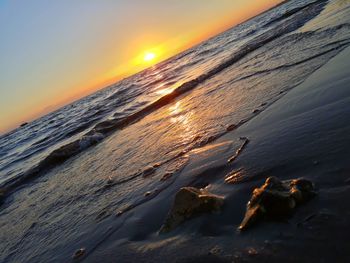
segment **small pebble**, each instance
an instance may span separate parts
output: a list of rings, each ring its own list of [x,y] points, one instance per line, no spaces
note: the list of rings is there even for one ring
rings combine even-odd
[[[229,131],[231,131],[237,128],[237,125],[236,124],[232,124],[232,125],[227,126],[226,130]]]
[[[143,172],[143,177],[146,177],[151,175],[155,173],[155,168],[153,167],[150,167],[146,168]]]
[[[116,216],[121,216],[123,214],[123,210],[122,212],[121,210],[117,212]]]
[[[81,248],[77,250],[76,250],[72,257],[73,259],[77,259],[81,257],[85,254],[85,248]]]
[[[153,165],[153,168],[157,168],[162,165],[159,163],[157,163]]]
[[[247,251],[250,256],[255,256],[259,253],[258,252],[256,249],[252,248],[248,248],[248,250]]]
[[[222,252],[222,248],[218,246],[213,247],[211,250],[210,250],[208,254],[211,255],[217,255],[221,253]]]
[[[107,181],[107,185],[109,185],[113,184],[113,181],[112,177],[109,176],[108,180]]]
[[[164,174],[160,180],[160,181],[164,181],[171,177],[173,174],[174,173],[168,172]]]

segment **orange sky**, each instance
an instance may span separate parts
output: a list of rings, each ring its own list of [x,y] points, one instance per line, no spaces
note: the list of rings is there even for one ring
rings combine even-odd
[[[259,13],[272,6],[278,4],[282,0],[223,0],[217,1],[211,0],[165,1],[157,0],[143,1],[131,0],[127,2],[122,0],[110,1],[60,1],[48,3],[44,0],[30,3],[7,2],[0,4],[0,34],[6,36],[0,45],[0,54],[2,58],[0,69],[5,77],[0,79],[0,133],[15,127],[22,122],[27,121],[49,112],[65,104],[145,68],[180,52]],[[145,62],[142,58],[146,51],[155,52],[156,58],[150,62]]]

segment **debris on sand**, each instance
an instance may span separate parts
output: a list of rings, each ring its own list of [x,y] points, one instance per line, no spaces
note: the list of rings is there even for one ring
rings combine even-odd
[[[238,230],[244,230],[265,217],[272,219],[282,219],[289,216],[293,213],[296,206],[305,202],[312,198],[315,194],[314,187],[311,181],[302,178],[286,181],[282,181],[275,177],[268,177],[265,182],[264,185],[259,188],[254,189],[251,199],[247,205],[247,210],[244,218]]]
[[[237,149],[237,150],[233,156],[228,159],[228,163],[230,163],[234,161],[240,154],[247,145],[249,143],[249,139],[246,137],[240,137],[240,140],[244,141],[243,142],[239,149]]]
[[[150,176],[154,174],[156,170],[154,166],[150,166],[148,167],[142,172],[142,176],[145,177],[146,177]]]
[[[233,171],[226,176],[225,177],[225,183],[230,184],[236,184],[244,182],[246,180],[247,180],[244,173],[242,167],[241,169]]]
[[[219,255],[221,254],[223,250],[220,246],[217,245],[215,246],[211,249],[210,250],[208,253],[208,255]]]
[[[72,256],[73,259],[77,259],[81,257],[85,254],[85,248],[81,248],[77,250],[76,250]]]
[[[200,189],[192,187],[184,187],[176,194],[173,206],[170,211],[165,221],[160,230],[160,233],[168,232],[174,229],[179,225],[185,221],[196,216],[204,213],[208,213],[212,212],[219,211],[222,206],[224,202],[224,198],[220,196],[215,195],[208,192],[204,189]]]
[[[144,193],[145,198],[146,197],[151,195],[153,193],[150,191],[148,191]]]
[[[168,172],[166,173],[161,177],[160,181],[165,181],[171,177],[172,177],[173,173],[172,172]]]
[[[257,256],[258,255],[258,251],[254,248],[253,247],[249,247],[247,250],[247,254],[250,256]]]
[[[226,131],[232,131],[238,127],[237,124],[232,124],[226,127]]]
[[[112,177],[110,176],[109,175],[106,185],[107,187],[112,186],[114,185],[114,181]]]

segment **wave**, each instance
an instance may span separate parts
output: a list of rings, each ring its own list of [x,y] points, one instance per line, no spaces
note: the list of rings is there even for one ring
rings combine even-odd
[[[139,110],[127,116],[114,118],[103,121],[97,124],[88,132],[84,134],[81,138],[60,147],[49,154],[34,167],[12,179],[0,186],[6,193],[10,193],[23,184],[33,179],[52,168],[60,164],[90,147],[97,144],[114,131],[124,128],[140,120],[145,116],[170,103],[179,97],[192,90],[200,84],[228,68],[252,52],[284,35],[289,33],[297,29],[316,16],[322,11],[327,1],[319,1],[307,5],[292,14],[276,27],[267,31],[251,40],[242,48],[233,54],[229,58],[205,73],[189,81],[184,83],[178,87],[172,92],[150,103]],[[212,138],[208,138],[197,144],[202,146],[218,137],[216,135]],[[119,91],[122,93],[125,91]]]
[[[328,0],[319,0],[314,2],[313,2],[306,5],[294,8],[285,12],[279,16],[275,18],[270,20],[269,22],[264,25],[264,27],[267,27],[273,24],[281,21],[299,12],[304,9],[305,9],[314,4],[318,2],[328,2]]]
[[[331,46],[331,44],[339,44],[338,46],[334,47],[317,54],[298,61],[291,63],[279,66],[269,69],[257,71],[251,74],[246,75],[236,79],[233,83],[232,81],[231,84],[251,77],[263,74],[270,73],[274,71],[278,71],[278,70],[291,68],[309,61],[325,55],[332,52],[341,50],[345,48],[350,44],[350,40],[346,40],[348,41],[344,41],[334,42],[325,46]]]

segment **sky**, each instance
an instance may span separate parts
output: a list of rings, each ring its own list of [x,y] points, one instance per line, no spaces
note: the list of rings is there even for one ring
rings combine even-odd
[[[281,0],[112,0],[62,0],[58,1],[36,0],[0,0],[0,133],[6,132],[22,123],[36,118],[127,76],[131,75],[160,61],[172,56],[233,26],[281,2]]]

